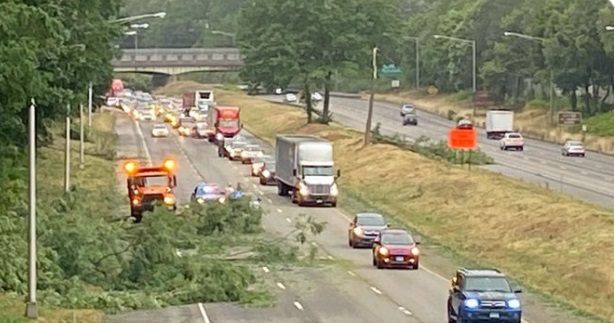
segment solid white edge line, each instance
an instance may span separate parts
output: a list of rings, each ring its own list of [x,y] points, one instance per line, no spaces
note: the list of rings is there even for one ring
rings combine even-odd
[[[349,275],[354,277],[355,276],[357,275],[351,271],[347,271],[347,272]]]
[[[413,315],[412,312],[411,312],[405,308],[401,306],[399,306],[398,309],[406,315],[411,316]]]
[[[302,311],[304,310],[303,306],[297,301],[296,301],[293,303],[296,308]]]
[[[282,210],[278,208],[279,209],[276,209],[277,212],[282,213]]]
[[[211,323],[211,322],[205,310],[203,303],[200,303],[199,301],[198,306],[199,310],[202,318],[204,322],[205,323]]]
[[[149,165],[152,165],[152,160],[151,155],[150,153],[140,126],[139,122],[135,120],[133,120],[134,124],[136,127],[137,133],[140,138],[142,146],[144,150],[145,156]]]

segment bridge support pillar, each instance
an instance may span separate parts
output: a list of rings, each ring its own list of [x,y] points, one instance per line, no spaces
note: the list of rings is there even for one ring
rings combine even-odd
[[[154,74],[152,77],[152,87],[155,88],[162,87],[169,83],[174,81],[174,76],[163,74]]]

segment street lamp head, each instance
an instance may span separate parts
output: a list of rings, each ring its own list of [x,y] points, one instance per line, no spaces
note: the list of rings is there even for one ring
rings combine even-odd
[[[440,35],[435,35],[433,36],[435,39],[439,39],[443,37]]]
[[[134,24],[130,25],[130,28],[137,29],[145,29],[149,27],[149,24],[145,23],[143,24]]]
[[[504,36],[511,36],[511,33],[509,32],[504,32]]]
[[[154,17],[165,18],[165,17],[167,13],[165,12],[160,12],[155,14],[154,13]]]
[[[135,31],[129,31],[124,33],[126,34],[124,35],[130,35],[128,36],[132,35],[136,35],[138,33]]]

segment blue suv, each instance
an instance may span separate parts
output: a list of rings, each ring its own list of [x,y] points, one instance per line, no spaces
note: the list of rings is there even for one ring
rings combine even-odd
[[[494,269],[470,269],[462,268],[457,270],[455,275],[451,280],[447,308],[448,319],[449,323],[467,323],[490,322],[515,323],[521,323],[522,317],[521,303],[517,295],[521,290],[517,288],[513,288],[505,275],[499,271]]]

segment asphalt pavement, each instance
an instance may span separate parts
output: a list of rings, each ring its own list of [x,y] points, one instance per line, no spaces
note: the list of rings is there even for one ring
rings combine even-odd
[[[149,136],[151,124],[142,124],[136,129],[140,129],[152,160],[160,160],[167,156],[174,156],[179,166],[177,195],[180,202],[187,201],[195,184],[204,179],[223,185],[240,182],[252,192],[262,197],[264,207],[267,212],[262,221],[267,233],[284,234],[292,230],[294,222],[303,214],[313,216],[318,220],[328,222],[325,231],[317,237],[316,245],[333,259],[343,265],[320,272],[300,272],[278,273],[278,279],[282,281],[288,294],[284,294],[275,309],[244,309],[231,305],[207,304],[201,305],[211,322],[262,322],[254,317],[266,317],[271,322],[418,322],[429,323],[446,322],[446,304],[449,284],[447,279],[423,265],[419,271],[397,270],[378,270],[371,266],[370,250],[352,249],[347,246],[347,233],[350,216],[339,208],[311,208],[294,206],[288,198],[278,196],[276,186],[260,186],[255,178],[249,177],[249,166],[217,157],[217,149],[205,140],[180,137],[174,134],[168,138],[153,139]],[[559,322],[586,322],[535,304],[528,304],[523,312],[528,322],[552,323]],[[260,143],[270,155],[271,147],[244,131],[243,135],[253,142]],[[194,305],[181,310],[194,313]],[[195,315],[194,322],[204,322],[200,319]]]
[[[614,160],[613,156],[588,151],[585,158],[561,156],[561,146],[541,141],[526,138],[524,151],[500,151],[498,140],[488,140],[484,129],[478,129],[479,141],[479,148],[495,159],[495,165],[484,166],[483,168],[567,194],[581,200],[613,209],[614,199]],[[438,140],[447,140],[448,130],[455,126],[454,122],[437,115],[422,110],[418,112],[419,126],[402,126],[398,105],[380,102],[374,102],[373,126],[381,124],[381,133],[388,135],[398,134],[413,139],[423,136]],[[364,131],[368,105],[367,100],[352,98],[331,97],[330,108],[335,121],[360,131]],[[284,95],[265,95],[260,98],[276,102],[283,102]]]
[[[107,322],[202,322],[206,323],[263,322],[313,322],[334,323],[383,321],[419,323],[446,322],[441,310],[434,316],[419,316],[371,285],[355,273],[350,274],[338,266],[328,266],[324,268],[299,268],[289,271],[278,271],[264,267],[263,278],[279,299],[274,307],[253,309],[231,304],[213,304],[203,303],[152,310],[131,312],[107,318]],[[271,188],[257,190],[253,179],[249,178],[248,168],[217,157],[217,149],[205,140],[180,137],[174,132],[167,138],[152,138],[150,134],[153,123],[130,123],[128,115],[118,112],[117,132],[120,136],[120,151],[138,151],[139,148],[124,146],[133,145],[137,142],[127,135],[132,131],[132,138],[138,138],[145,161],[155,165],[166,158],[174,158],[178,165],[176,196],[180,204],[188,202],[192,191],[197,183],[204,181],[216,182],[222,185],[241,182],[263,198],[266,212],[263,218],[263,225],[267,233],[278,235],[290,232],[300,212],[289,203],[278,201],[276,206],[273,199],[281,200]],[[369,251],[361,257],[368,263]],[[436,308],[444,306],[440,301]],[[320,220],[326,220],[319,215]]]

